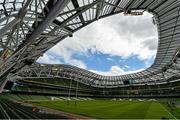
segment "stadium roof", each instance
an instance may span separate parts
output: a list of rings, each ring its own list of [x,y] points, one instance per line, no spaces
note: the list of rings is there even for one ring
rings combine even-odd
[[[179,61],[180,53],[180,43],[179,39],[180,27],[179,28],[180,20],[180,0],[5,0],[0,2],[0,46],[2,49],[0,75],[2,88],[9,77],[16,75],[23,71],[26,71],[28,65],[29,67],[35,69],[31,65],[50,48],[54,46],[55,44],[69,36],[71,37],[73,33],[95,21],[102,18],[121,13],[130,14],[141,14],[142,11],[146,11],[154,15],[154,23],[157,24],[159,41],[158,42],[158,49],[154,63],[147,69],[141,72],[131,74],[109,77],[111,76],[101,76],[75,67],[71,67],[73,72],[77,74],[82,71],[82,74],[85,74],[94,80],[89,83],[97,85],[104,86],[108,84],[107,80],[112,87],[123,83],[121,81],[129,80],[133,80],[133,83],[144,83],[160,81],[165,81],[174,76],[179,76],[180,60]],[[63,68],[66,69],[70,67],[65,65]],[[52,65],[44,65],[47,67],[51,67]],[[58,68],[63,65],[55,65]]]

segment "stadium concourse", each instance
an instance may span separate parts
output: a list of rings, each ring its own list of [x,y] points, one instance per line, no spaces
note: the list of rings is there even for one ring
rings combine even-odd
[[[151,118],[163,119],[170,118],[175,119],[180,117],[179,101],[180,93],[180,18],[180,0],[0,0],[0,88],[0,117],[5,119],[18,118],[36,119],[41,118],[68,118],[69,114],[62,111],[84,115],[82,116],[74,115],[70,118],[86,118],[83,116],[88,116],[88,118],[134,118],[138,119]],[[146,70],[136,73],[118,76],[102,76],[83,69],[67,65],[59,65],[39,64],[35,61],[48,50],[59,42],[68,37],[73,37],[73,33],[99,19],[117,14],[124,13],[124,15],[133,15],[137,16],[141,15],[146,11],[153,15],[153,23],[157,26],[158,32],[158,47],[156,57],[153,64]],[[114,109],[110,112],[103,112],[100,114],[96,114],[98,110],[104,111],[104,109]],[[89,109],[84,110],[85,104],[89,105]],[[140,116],[138,112],[146,111]],[[55,114],[60,109],[62,113]],[[153,112],[154,109],[159,110],[157,115],[157,111]],[[90,108],[94,105],[96,109]],[[74,107],[71,109],[73,101]],[[119,102],[113,102],[114,99]],[[121,109],[122,106],[127,109]],[[50,104],[42,102],[45,101]],[[149,106],[146,108],[142,106]],[[80,101],[86,101],[85,103]],[[91,111],[92,109],[96,112]],[[56,112],[51,112],[55,110]],[[122,111],[122,113],[117,112]]]

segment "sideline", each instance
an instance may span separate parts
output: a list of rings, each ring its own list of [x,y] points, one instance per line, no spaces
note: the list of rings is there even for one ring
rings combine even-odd
[[[178,119],[166,109],[162,104],[158,102],[166,112],[167,112],[176,120]]]

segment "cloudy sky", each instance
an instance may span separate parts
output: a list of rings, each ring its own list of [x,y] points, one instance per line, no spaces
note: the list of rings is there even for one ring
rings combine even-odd
[[[141,71],[152,65],[156,54],[157,48],[158,37],[157,36],[157,30],[156,26],[152,22],[152,15],[145,12],[143,16],[125,16],[122,14],[120,14],[99,20],[80,30],[73,35],[73,37],[65,39],[52,48],[36,61],[40,63],[59,64],[68,64],[80,67],[102,75],[119,75]]]

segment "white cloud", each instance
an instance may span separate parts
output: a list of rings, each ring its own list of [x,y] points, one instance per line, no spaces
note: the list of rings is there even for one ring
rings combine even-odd
[[[52,56],[45,53],[43,56],[38,59],[39,64],[40,63],[53,64],[61,64],[60,60],[57,59]]]
[[[53,55],[57,57],[55,58],[63,59],[64,63],[74,65],[83,68],[87,68],[85,64],[83,61],[73,58],[74,53],[82,54],[88,56],[89,56],[96,52],[100,52],[104,54],[107,54],[111,56],[119,56],[125,59],[132,56],[136,56],[141,60],[147,61],[155,57],[157,46],[157,32],[156,27],[153,25],[151,17],[153,16],[146,13],[143,17],[135,17],[131,16],[125,17],[123,15],[119,14],[115,16],[104,19],[99,20],[84,28],[75,33],[73,37],[72,38],[68,38],[62,41],[47,52],[52,54]],[[54,63],[47,57],[46,53],[45,56],[40,58],[41,61],[45,61],[47,62]],[[123,72],[124,71],[119,69],[119,71]],[[58,59],[57,64],[59,61]]]
[[[58,53],[64,56],[69,56],[69,54],[71,54],[75,52],[79,52],[88,55],[88,50],[91,50],[92,53],[99,51],[105,54],[120,56],[126,58],[133,55],[137,55],[138,58],[143,60],[152,58],[155,55],[157,47],[157,38],[156,29],[151,22],[151,17],[150,15],[146,15],[143,17],[125,17],[121,15],[118,15],[111,18],[103,19],[99,20],[84,28],[74,34],[74,37],[61,41],[58,45],[51,50],[50,49],[51,52],[55,49],[61,50]]]
[[[125,68],[130,68],[130,66],[126,65],[125,64]]]
[[[71,65],[76,66],[80,68],[86,69],[87,68],[85,63],[80,60],[74,59],[70,59],[69,61],[65,61]]]
[[[42,58],[41,56],[38,60],[39,63],[54,64],[63,64],[64,63],[62,60],[61,62],[61,57],[55,57],[54,55],[50,55],[45,53]],[[62,59],[66,61],[65,62],[65,64],[69,64],[75,66],[85,69],[87,68],[85,64],[86,63],[84,63],[80,60],[74,59],[70,57],[66,57],[66,59]]]
[[[133,73],[139,72],[144,70],[145,69],[141,69],[129,71],[125,71],[121,68],[117,66],[112,66],[109,71],[104,71],[90,70],[90,71],[101,75],[110,76],[115,76],[128,74]]]
[[[110,58],[105,58],[109,61],[114,61],[114,59]]]

